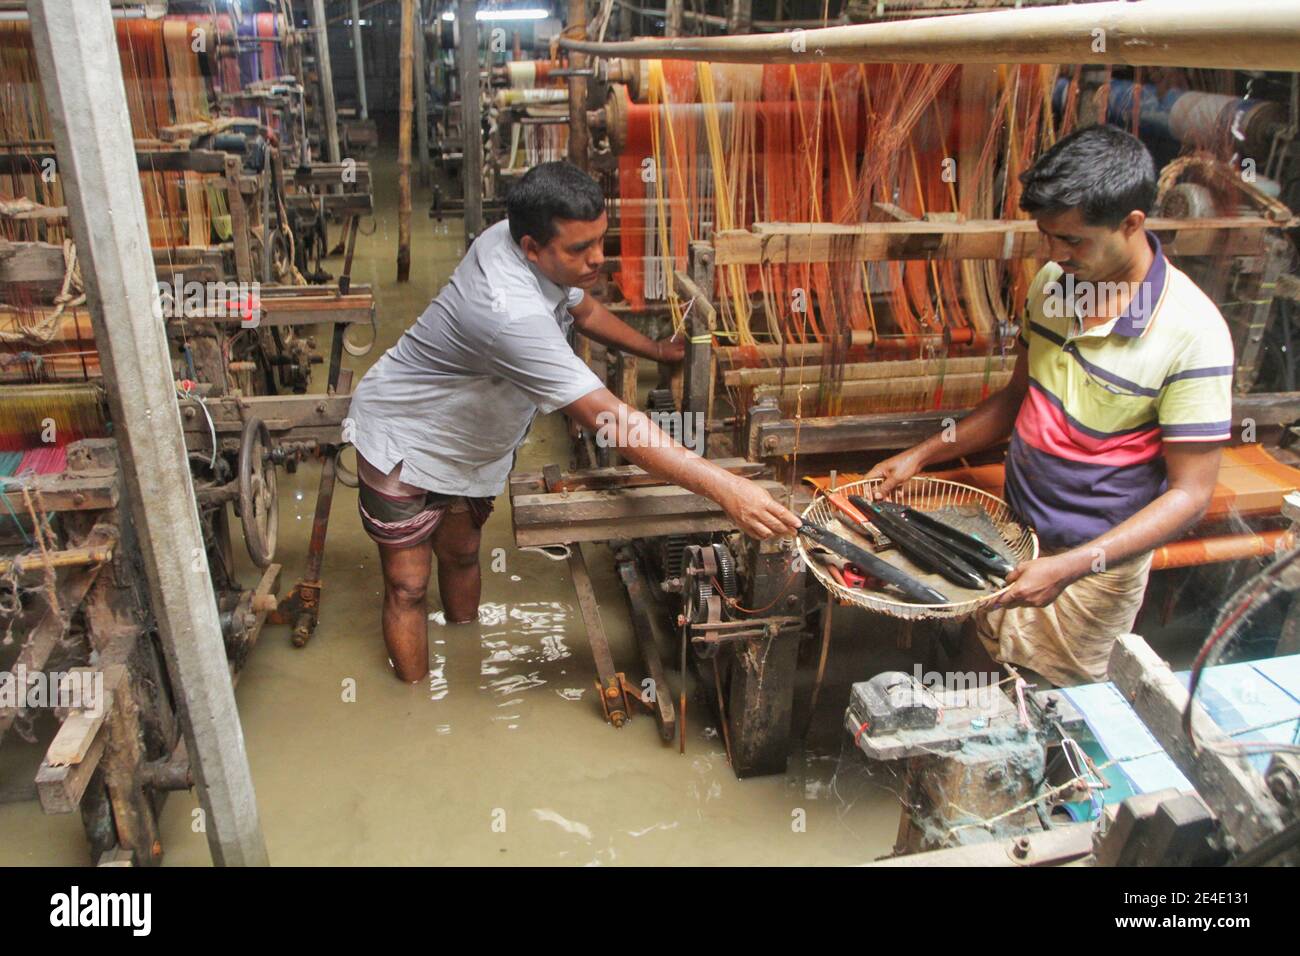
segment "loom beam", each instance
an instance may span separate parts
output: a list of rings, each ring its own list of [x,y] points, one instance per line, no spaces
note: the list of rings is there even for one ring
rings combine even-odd
[[[1300,7],[1289,0],[1256,0],[1248,5],[1223,3],[1218,0],[1145,0],[1141,3],[1107,2],[1045,8],[994,11],[893,22],[831,27],[777,35],[650,39],[605,43],[560,39],[561,48],[602,57],[663,58],[734,63],[951,63],[1114,64],[1287,71],[1300,70]]]

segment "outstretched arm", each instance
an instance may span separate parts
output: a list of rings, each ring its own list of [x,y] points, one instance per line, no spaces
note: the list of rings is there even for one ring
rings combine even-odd
[[[574,317],[576,329],[584,335],[606,346],[659,362],[674,364],[683,360],[685,352],[685,343],[674,336],[664,340],[654,341],[623,322],[589,294],[585,294],[580,303],[569,310]]]
[[[617,445],[624,456],[650,473],[717,502],[745,533],[759,540],[794,532],[800,526],[800,519],[777,501],[760,485],[730,473],[675,441],[655,425],[648,415],[626,405],[605,388],[599,388],[565,407],[563,411],[584,427],[597,432],[598,439]]]
[[[934,435],[905,451],[877,464],[868,474],[867,478],[884,477],[875,494],[882,498],[929,465],[958,458],[990,447],[1004,440],[1010,435],[1028,388],[1028,359],[1026,350],[1020,345],[1011,379],[1006,386],[983,401],[958,423],[950,434],[948,430]]]

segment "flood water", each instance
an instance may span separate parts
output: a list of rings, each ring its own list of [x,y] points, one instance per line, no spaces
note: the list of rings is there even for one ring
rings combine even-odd
[[[398,683],[389,670],[380,632],[381,581],[374,547],[358,525],[355,491],[340,485],[336,490],[323,570],[323,612],[319,630],[306,649],[292,647],[285,627],[268,627],[251,655],[236,691],[269,857],[275,864],[669,864],[849,864],[869,861],[891,850],[900,812],[892,778],[869,777],[846,736],[836,730],[851,681],[870,678],[834,653],[818,711],[816,746],[795,749],[787,774],[739,781],[728,767],[722,739],[701,695],[692,695],[686,756],[661,741],[652,717],[640,715],[619,731],[604,723],[594,692],[594,668],[566,564],[514,549],[507,496],[502,495],[483,537],[483,602],[478,624],[447,626],[431,586],[430,675],[416,686]],[[396,284],[396,165],[386,152],[374,161],[375,233],[360,237],[353,281],[372,284],[378,305],[378,342],[369,357],[346,360],[359,376],[434,297],[463,252],[462,223],[428,219],[429,189],[415,189],[411,282]],[[35,802],[0,803],[0,865],[90,863],[78,815],[44,816]],[[314,506],[318,467],[279,474],[282,595],[301,577]],[[644,676],[608,548],[588,545],[586,553],[616,661],[635,682]],[[209,848],[195,824],[198,801],[191,792],[171,795],[162,818],[164,865],[207,865]],[[531,472],[568,457],[562,418],[539,418],[519,456],[518,468]],[[9,736],[0,752],[0,783],[31,772],[44,749]],[[837,619],[836,647],[852,644],[863,623],[847,613]],[[794,721],[801,734],[808,717],[798,709]],[[245,586],[257,580],[245,562]]]

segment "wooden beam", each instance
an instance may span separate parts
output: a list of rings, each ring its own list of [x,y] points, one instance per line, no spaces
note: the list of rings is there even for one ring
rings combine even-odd
[[[762,422],[755,429],[759,452],[764,458],[794,454],[826,454],[906,448],[940,431],[948,418],[958,422],[970,412],[969,408],[950,409],[910,413],[880,413],[813,418],[775,420]],[[1300,419],[1300,392],[1285,393],[1262,393],[1234,397],[1233,417],[1236,424],[1251,419],[1258,428],[1288,424]]]
[[[336,436],[347,413],[350,402],[350,395],[317,395],[293,395],[215,398],[208,399],[205,403],[218,435],[233,435],[242,432],[245,422],[252,417],[261,418],[273,433],[306,428],[333,428]],[[209,426],[198,399],[191,398],[180,400],[183,427],[186,432],[208,434]]]
[[[512,516],[517,546],[528,547],[679,534],[734,530],[735,524],[715,502],[679,487],[670,486],[636,487],[613,494],[606,492],[577,492],[518,495],[512,499]],[[786,488],[778,483],[764,480],[757,483],[782,500],[786,497]]]
[[[43,670],[51,654],[66,632],[67,625],[60,610],[65,609],[69,615],[81,604],[100,571],[100,565],[76,569],[59,578],[56,590],[59,610],[47,605],[39,620],[28,633],[26,640],[10,671],[16,673],[23,671],[30,675]],[[18,707],[2,707],[0,711],[0,743],[19,714]]]
[[[713,242],[717,266],[791,262],[882,261],[917,259],[996,259],[1049,258],[1048,244],[1033,220],[973,220],[959,223],[918,220],[841,225],[820,223],[758,223],[752,231],[730,230],[715,232]],[[1253,217],[1188,220],[1148,219],[1147,228],[1158,235],[1168,256],[1237,256],[1260,255],[1266,251],[1265,232],[1286,227],[1288,223]]]
[[[587,93],[587,78],[581,75],[571,75],[567,78],[569,123],[568,160],[584,170],[590,170],[590,142],[586,107]],[[586,0],[568,0],[565,30],[571,35],[585,38],[587,23]],[[587,65],[587,57],[580,53],[570,53],[569,64],[573,71],[582,71]]]
[[[180,148],[149,148],[134,150],[136,166],[142,172],[191,172],[224,174],[226,169],[226,159],[234,155],[221,151]],[[40,169],[42,160],[55,157],[54,150],[38,150],[28,153],[0,153],[0,173],[29,172]]]
[[[416,0],[402,0],[400,11],[400,40],[398,58],[399,70],[398,151],[397,156],[398,180],[397,282],[402,283],[409,281],[410,270],[411,166],[411,141],[413,106],[413,83],[416,6]],[[472,135],[467,130],[465,136]]]
[[[1155,738],[1236,841],[1238,850],[1247,850],[1283,829],[1286,816],[1260,773],[1242,757],[1228,755],[1234,744],[1198,703],[1193,704],[1193,724],[1200,747],[1194,748],[1182,729],[1182,715],[1188,704],[1189,693],[1160,658],[1139,635],[1129,634],[1117,638],[1108,663],[1108,675]]]
[[[1020,838],[891,857],[866,865],[885,867],[1024,867],[1061,865],[1084,859],[1092,853],[1093,827],[1089,822],[1059,826],[1049,831],[1032,833]]]
[[[484,229],[483,214],[483,159],[481,89],[479,70],[480,62],[480,48],[475,3],[471,0],[457,0],[455,7],[457,32],[456,57],[457,83],[460,93],[461,110],[462,154],[461,164],[464,230],[466,249]]]
[[[1006,358],[981,356],[949,358],[945,360],[929,359],[866,362],[846,364],[838,370],[822,365],[727,369],[723,373],[723,383],[729,387],[749,387],[806,384],[817,384],[828,371],[845,382],[879,379],[898,379],[937,375],[941,368],[946,374],[981,373],[988,367],[994,372],[1010,370],[1014,362],[1013,356],[1007,354]]]
[[[737,63],[1028,63],[1069,64],[1088,63],[1288,71],[1300,70],[1300,8],[1291,0],[1256,0],[1247,6],[1182,0],[1145,0],[1141,3],[1109,2],[972,13],[922,19],[832,27],[778,35],[650,39],[605,43],[560,38],[560,47],[604,57],[665,58]]]
[[[633,487],[662,486],[667,484],[664,480],[648,473],[637,465],[619,465],[610,467],[562,473],[549,490],[554,491],[601,491],[620,490]],[[548,490],[542,473],[515,473],[510,476],[510,496],[542,493]],[[756,477],[766,472],[764,465],[738,457],[712,460],[713,464],[733,474],[748,478]]]
[[[673,282],[677,295],[688,303],[683,308],[691,307],[693,313],[699,313],[705,321],[707,328],[711,330],[717,328],[717,310],[703,290],[688,276],[680,270],[673,270]]]
[[[921,383],[924,388],[929,386],[922,375],[866,378],[842,381],[837,390],[837,398],[847,402],[878,399],[887,406],[893,396],[898,394],[904,382]],[[955,392],[962,389],[977,388],[987,382],[990,392],[1000,390],[1010,381],[1012,369],[995,370],[986,376],[983,371],[963,372],[949,371],[943,379],[944,389]],[[799,382],[797,373],[788,376],[784,385],[763,385],[756,388],[754,394],[755,401],[769,396],[783,403],[795,402],[803,389],[805,407],[814,402],[819,384],[816,380]],[[937,389],[938,381],[936,376],[933,383]],[[894,401],[895,407],[902,403]],[[917,386],[913,384],[913,395]]]
[[[0,239],[0,283],[44,283],[55,287],[61,283],[66,271],[61,245],[39,242],[7,242]],[[162,279],[181,273],[196,281],[216,281],[226,274],[223,250],[234,248],[229,244],[210,247],[187,246],[153,249],[157,278]]]

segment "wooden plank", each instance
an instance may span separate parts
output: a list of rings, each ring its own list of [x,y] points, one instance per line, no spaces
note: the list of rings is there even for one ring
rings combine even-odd
[[[557,477],[552,490],[563,491],[595,491],[668,484],[664,480],[648,473],[637,465],[620,465],[562,473]],[[513,473],[510,478],[510,495],[540,493],[548,490],[541,473]],[[712,460],[715,465],[725,470],[743,477],[754,477],[765,472],[767,468],[761,464],[737,457]]]
[[[757,452],[764,457],[782,456],[793,454],[822,454],[907,448],[941,430],[945,419],[960,421],[971,409],[948,409],[929,412],[899,413],[879,413],[816,418],[784,419],[762,423],[756,428]]]
[[[759,453],[765,457],[798,454],[825,454],[907,448],[939,431],[948,417],[958,422],[970,412],[969,407],[912,413],[878,413],[817,418],[785,419],[762,423],[755,428]],[[1259,427],[1286,424],[1300,419],[1300,392],[1285,393],[1264,393],[1234,397],[1233,412],[1234,422],[1241,423],[1250,418]]]
[[[1227,755],[1234,743],[1211,719],[1199,703],[1193,704],[1193,726],[1200,744],[1195,750],[1182,729],[1182,716],[1190,695],[1166,664],[1138,635],[1130,634],[1117,638],[1108,663],[1108,675],[1181,772],[1193,783],[1199,795],[1237,842],[1239,850],[1247,850],[1283,829],[1285,816],[1260,773],[1242,757]]]
[[[918,220],[844,225],[821,223],[755,224],[755,231],[727,230],[713,234],[716,266],[786,262],[873,261],[917,259],[995,259],[1048,258],[1048,246],[1033,220],[973,220],[962,223]],[[1265,233],[1286,225],[1259,217],[1239,217],[1192,220],[1148,219],[1147,228],[1158,235],[1168,256],[1256,256],[1266,252]]]
[[[362,192],[370,191],[371,185],[371,170],[368,162],[349,161],[336,163],[315,162],[305,167],[299,166],[292,171],[295,184],[304,187],[336,186]],[[346,173],[350,179],[343,179]]]
[[[263,419],[273,433],[306,428],[332,429],[333,441],[340,441],[339,427],[347,415],[351,397],[347,395],[304,394],[299,395],[259,396],[244,398],[210,398],[205,404],[219,435],[241,433],[247,419],[255,417]],[[183,428],[188,433],[209,434],[209,425],[198,400],[191,398],[180,400]],[[304,437],[295,431],[295,440]]]
[[[43,812],[47,814],[70,813],[77,811],[87,788],[102,759],[106,744],[106,735],[102,733],[96,735],[89,749],[80,762],[65,767],[50,767],[42,765],[35,777],[37,793]]]
[[[47,606],[41,618],[31,630],[16,660],[10,670],[16,674],[21,667],[29,675],[43,670],[50,655],[64,635],[66,627],[63,617],[52,608]],[[58,579],[57,596],[60,609],[68,609],[69,613],[81,604],[100,571],[99,565],[72,570]],[[14,707],[0,708],[0,742],[17,717],[20,709]]]
[[[715,502],[676,486],[633,488],[616,492],[578,492],[516,496],[511,504],[516,544],[525,547],[729,530],[735,530],[734,522]],[[760,485],[784,500],[786,489],[777,482],[759,480]]]
[[[105,671],[101,687],[103,696],[84,702],[84,706],[71,710],[63,720],[58,731],[46,751],[44,763],[52,767],[60,767],[79,763],[84,758],[101,727],[112,704],[112,692],[109,687],[117,687],[123,678],[124,670],[119,666],[109,670],[117,672],[111,675]],[[93,675],[95,670],[86,666],[70,669],[69,675]]]
[[[599,689],[605,699],[604,704],[611,722],[616,727],[621,727],[628,716],[621,705],[622,695],[620,675],[614,663],[602,621],[598,604],[580,544],[571,549],[568,561],[574,587],[597,673]]]
[[[164,171],[170,172],[185,171],[204,173],[223,173],[228,153],[210,150],[163,148],[138,148],[142,145],[137,142],[136,165],[141,172]],[[58,159],[53,149],[36,149],[30,152],[18,153],[0,153],[0,172],[30,172],[33,168],[38,169],[44,159]]]
[[[61,283],[65,270],[61,245],[38,242],[11,242],[4,246],[9,255],[0,257],[0,282],[41,283],[56,286]],[[226,246],[204,247],[184,246],[168,248],[154,248],[153,253],[159,279],[181,272],[194,281],[216,281],[226,273],[222,251]]]
[[[873,399],[882,399],[888,405],[891,399],[903,398],[904,387],[910,385],[914,396],[918,388],[937,390],[939,381],[936,375],[931,383],[925,377],[917,375],[892,378],[873,378],[843,381],[837,391],[837,397],[845,401]],[[785,385],[763,385],[755,389],[754,400],[770,397],[784,403],[793,403],[803,389],[805,409],[815,402],[818,385],[817,381],[800,383],[797,375],[788,377]],[[959,393],[965,389],[978,389],[986,380],[983,371],[966,373],[947,373],[943,379],[944,390]],[[986,376],[990,392],[1001,390],[1010,380],[1013,371],[1007,369],[993,372]],[[923,393],[923,400],[917,404],[929,404],[933,396]],[[902,401],[893,401],[894,406],[901,405]]]
[[[1091,854],[1093,829],[1091,823],[1078,823],[1057,827],[1049,831],[1033,833],[1015,840],[992,842],[888,858],[866,865],[885,867],[1024,867],[1061,865],[1083,859]],[[1024,847],[1023,853],[1018,852],[1018,845]]]
[[[691,278],[679,270],[673,270],[673,283],[678,296],[688,303],[694,302],[692,309],[700,313],[705,318],[708,329],[715,329],[717,325],[717,311],[709,298]],[[684,305],[683,310],[688,306]]]
[[[729,387],[754,387],[769,385],[818,384],[828,371],[845,382],[875,379],[911,378],[937,375],[941,369],[946,374],[983,372],[987,368],[995,371],[1010,371],[1014,365],[1014,356],[1009,354],[1005,357],[991,356],[957,357],[945,359],[888,360],[844,364],[839,370],[820,364],[815,365],[755,368],[734,368],[725,370],[722,374],[724,384]]]

